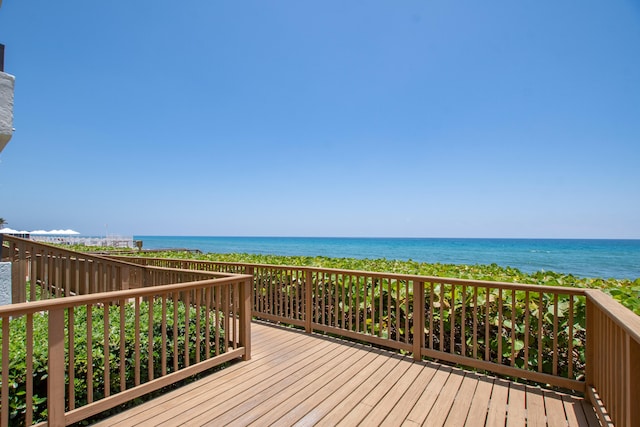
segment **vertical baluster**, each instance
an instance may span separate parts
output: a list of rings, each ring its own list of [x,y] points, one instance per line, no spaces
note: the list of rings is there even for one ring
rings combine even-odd
[[[179,328],[179,324],[181,320],[179,316],[179,306],[181,302],[180,293],[176,291],[172,292],[173,312],[173,325],[172,323],[173,331],[173,372],[176,372],[179,368],[179,345],[178,338]]]
[[[530,293],[527,289],[525,292],[525,318],[524,341],[524,369],[529,370],[529,350],[530,320],[530,307],[529,305]]]
[[[511,296],[511,366],[515,366],[516,342],[516,321],[515,317],[516,309],[516,293],[515,289],[512,289]]]
[[[342,284],[341,276],[339,273],[335,273],[334,276],[335,283],[334,284],[334,310],[335,314],[334,321],[334,326],[339,329],[340,325],[340,319],[345,317],[341,314],[342,310],[340,302],[340,298],[344,291],[344,287]]]
[[[462,286],[462,293],[460,298],[461,300],[461,322],[460,320],[461,328],[461,355],[467,358],[466,337],[466,311],[467,303],[466,299],[467,295],[467,288],[466,284]]]
[[[328,296],[327,273],[322,271],[322,280],[320,285],[321,293],[321,321],[322,325],[328,325],[326,317],[327,311],[327,298],[329,298],[329,305],[330,303],[330,297]]]
[[[107,302],[103,304],[103,341],[104,369],[103,375],[104,383],[104,396],[106,397],[110,396],[110,353],[109,342],[110,334],[109,303]]]
[[[360,286],[361,278],[360,276],[356,276],[356,290],[355,288],[356,296],[356,332],[360,332],[361,331],[360,324]]]
[[[543,341],[543,325],[545,309],[544,302],[544,297],[543,292],[539,292],[539,298],[538,321],[538,332],[537,336],[538,340],[538,373],[543,371],[542,359]]]
[[[485,287],[485,343],[484,341],[485,346],[485,361],[490,361],[490,316],[489,318],[490,310],[490,299],[491,295],[489,287]]]
[[[345,274],[341,272],[341,311],[340,309],[341,315],[341,320],[340,327],[345,330],[347,321],[346,316],[346,309],[347,305],[346,298],[346,292],[347,278]]]
[[[569,304],[568,339],[568,379],[574,379],[573,370],[573,350],[574,328],[574,295],[569,295]]]
[[[120,326],[120,352],[119,357],[120,361],[119,366],[120,372],[120,391],[126,390],[126,357],[125,353],[126,335],[126,323],[125,310],[127,305],[125,300],[121,299],[119,302]]]
[[[326,277],[325,288],[327,291],[326,295],[324,299],[326,300],[327,304],[327,317],[325,325],[329,326],[333,326],[334,312],[333,297],[335,290],[333,284],[333,274],[327,273]]]
[[[439,311],[439,345],[438,350],[442,352],[446,351],[445,350],[444,341],[444,306],[445,296],[444,298],[445,284],[440,282],[439,287],[440,300]]]
[[[374,276],[370,276],[371,286],[371,298],[369,306],[369,310],[371,317],[371,328],[370,333],[371,335],[375,335],[375,321],[376,317],[375,314],[376,310],[375,303],[375,292],[377,281],[376,283],[376,278]]]
[[[553,323],[553,345],[552,368],[552,372],[554,376],[558,374],[558,294],[554,292],[554,298],[553,302],[554,306],[553,312],[554,316]]]
[[[208,359],[211,357],[210,335],[211,329],[211,306],[212,302],[211,299],[211,295],[213,290],[211,285],[208,285],[205,291],[205,315],[206,313],[205,322],[205,358]]]
[[[230,305],[230,290],[229,286],[224,286],[223,291],[223,311],[225,342],[225,352],[229,348],[230,340],[232,339],[232,335],[230,329],[230,310],[231,312]]]
[[[378,336],[382,338],[382,334],[384,325],[383,309],[384,295],[383,297],[384,289],[384,284],[385,280],[383,277],[379,277],[379,298],[378,296],[379,304],[378,303],[379,310],[378,321],[379,325],[378,330]]]
[[[168,294],[164,293],[161,296],[161,317],[162,315],[161,324],[161,372],[162,376],[167,375],[167,302]]]
[[[450,312],[450,352],[452,355],[455,351],[455,296],[456,294],[455,289],[455,285],[451,283],[451,296],[449,314]]]
[[[29,312],[26,316],[26,374],[26,410],[25,425],[30,426],[33,422],[33,348],[34,344],[33,337],[33,314]],[[69,357],[70,363],[73,359],[73,340],[72,335],[73,331],[72,327],[69,331]],[[73,404],[73,399],[72,388],[70,387],[69,400],[70,408]],[[70,378],[72,381],[73,377],[70,373]],[[74,309],[70,309],[71,313]],[[70,316],[70,323],[72,319]],[[2,406],[6,408],[8,406]]]
[[[498,290],[498,330],[497,334],[498,354],[498,364],[502,364],[502,348],[503,326],[503,289],[501,286]]]
[[[429,283],[430,288],[430,292],[429,315],[429,349],[434,350],[434,340],[435,340],[433,327],[434,329],[434,303],[435,295],[434,282]],[[415,299],[415,294],[414,297]]]
[[[220,329],[221,321],[220,317],[221,287],[217,285],[214,289],[215,293],[215,308],[214,306],[215,314],[215,356],[219,355],[221,350],[220,347]]]
[[[10,319],[8,316],[2,316],[2,341],[0,344],[2,347],[2,382],[0,392],[1,393],[0,400],[2,408],[9,408],[9,379],[8,375],[9,371],[9,359]],[[5,410],[0,412],[1,417],[0,424],[3,427],[9,426],[9,411]]]
[[[283,306],[283,277],[282,279],[283,272],[281,269],[277,269],[275,275],[276,273],[276,315],[285,317]]]
[[[478,320],[477,316],[478,294],[478,288],[475,284],[473,287],[473,359],[477,359],[478,342],[477,338],[478,332]]]
[[[200,363],[201,341],[201,321],[200,317],[201,313],[201,289],[196,289],[195,308],[196,321],[195,330],[195,336],[196,340],[195,345],[195,363]]]
[[[88,403],[93,403],[93,348],[92,337],[93,321],[92,317],[93,307],[90,303],[86,306],[87,314],[87,380],[87,399]]]
[[[237,349],[240,342],[240,337],[239,328],[241,319],[240,318],[240,282],[235,281],[232,285],[233,305],[233,341],[234,345],[233,348]]]
[[[148,369],[148,381],[152,381],[154,378],[154,358],[153,356],[154,340],[153,328],[154,324],[153,318],[154,304],[154,300],[155,298],[152,294],[148,299],[148,343],[147,347]],[[185,293],[188,295],[188,292]]]
[[[184,350],[184,359],[185,367],[190,366],[190,313],[191,304],[190,299],[190,292],[184,292],[185,297],[184,300],[185,315]],[[226,310],[227,316],[224,317],[228,319],[229,310]],[[228,302],[228,296],[227,299]]]
[[[409,284],[409,280],[405,280],[405,305],[404,310],[405,313],[404,318],[405,322],[404,335],[404,342],[409,345],[410,341],[410,334],[409,315],[410,311]],[[423,298],[421,304],[416,305],[414,302],[414,312],[420,312],[422,316],[423,320],[420,326],[420,333],[424,335],[424,324],[425,306]],[[424,284],[422,284],[422,295],[424,299]]]
[[[136,297],[134,301],[134,308],[135,312],[134,321],[134,334],[135,338],[134,347],[134,366],[135,375],[134,382],[135,386],[139,385],[141,381],[140,373],[141,371],[141,363],[140,359],[141,343],[140,338],[141,334],[140,325],[140,297]]]

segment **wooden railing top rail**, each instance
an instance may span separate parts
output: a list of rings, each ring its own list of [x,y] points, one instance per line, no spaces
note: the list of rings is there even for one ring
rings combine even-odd
[[[585,291],[590,301],[596,305],[601,310],[616,324],[626,332],[630,338],[640,344],[640,316],[636,315],[630,310],[618,303],[612,298],[601,291],[596,289],[587,289]]]
[[[428,276],[422,275],[354,270],[294,265],[282,265],[227,262],[210,261],[204,260],[176,259],[145,257],[135,257],[118,256],[110,258],[119,259],[132,258],[139,260],[190,262],[197,263],[235,266],[244,267],[307,271],[338,274],[365,275],[369,277],[430,283],[444,283],[448,284],[495,288],[501,288],[510,290],[533,291],[560,293],[564,295],[577,295],[584,296],[586,289],[563,286],[554,286],[531,284],[526,284],[514,282],[504,282],[481,280],[465,279],[437,276]]]
[[[11,316],[18,316],[48,310],[75,307],[92,303],[104,303],[138,297],[145,297],[175,292],[187,291],[196,288],[209,285],[222,286],[232,282],[236,282],[240,280],[252,280],[252,276],[246,275],[234,275],[230,277],[211,279],[207,280],[165,285],[128,290],[115,291],[73,296],[68,297],[13,304],[0,306],[0,317]]]

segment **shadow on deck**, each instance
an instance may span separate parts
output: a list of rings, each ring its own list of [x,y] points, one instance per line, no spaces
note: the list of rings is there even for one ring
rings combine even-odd
[[[598,426],[599,422],[591,405],[582,398],[516,383],[431,362],[417,362],[410,358],[368,346],[256,322],[252,326],[252,360],[237,364],[101,422],[101,426],[204,425],[218,426],[225,425],[300,425],[367,425],[445,425],[494,426],[499,425]]]

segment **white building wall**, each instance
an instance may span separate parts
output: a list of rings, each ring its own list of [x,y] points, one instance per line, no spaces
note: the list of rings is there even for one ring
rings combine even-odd
[[[0,72],[0,151],[2,151],[11,138],[13,133],[13,115],[14,95],[15,77],[4,72]]]
[[[11,282],[11,262],[0,262],[0,305],[6,305],[12,303]]]

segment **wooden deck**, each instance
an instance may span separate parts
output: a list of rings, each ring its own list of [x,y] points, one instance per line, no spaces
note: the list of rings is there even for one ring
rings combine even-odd
[[[256,425],[304,426],[311,425],[334,426],[373,425],[530,426],[594,426],[599,425],[592,407],[581,398],[527,386],[430,362],[416,362],[409,358],[367,346],[264,324],[252,323],[252,360],[235,364],[205,378],[103,421],[97,425],[142,426]]]

